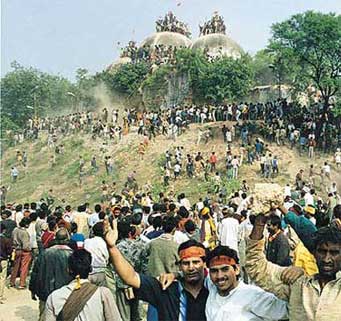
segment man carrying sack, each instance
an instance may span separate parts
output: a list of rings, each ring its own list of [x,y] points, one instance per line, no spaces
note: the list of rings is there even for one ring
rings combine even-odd
[[[47,299],[46,306],[46,321],[103,321],[121,321],[121,317],[115,304],[114,299],[109,289],[104,287],[93,285],[88,280],[88,276],[91,271],[91,254],[85,250],[81,249],[74,252],[69,258],[69,271],[73,279],[69,284],[51,293]]]

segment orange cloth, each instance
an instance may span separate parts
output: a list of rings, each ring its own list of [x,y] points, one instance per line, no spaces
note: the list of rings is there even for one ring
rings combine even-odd
[[[217,156],[215,155],[211,155],[209,161],[212,165],[213,162],[214,164],[217,163]]]
[[[204,249],[200,247],[195,246],[191,246],[193,247],[190,247],[180,251],[179,254],[179,256],[181,260],[193,257],[205,257],[206,254]]]
[[[236,265],[236,260],[228,256],[217,256],[213,258],[209,261],[209,266],[210,268],[214,266],[223,265]]]

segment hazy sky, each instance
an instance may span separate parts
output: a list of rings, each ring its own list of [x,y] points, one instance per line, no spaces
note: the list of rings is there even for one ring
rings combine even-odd
[[[270,36],[270,27],[272,23],[285,20],[293,14],[311,10],[341,13],[341,0],[177,0],[40,0],[1,0],[1,76],[5,75],[10,69],[10,63],[15,60],[25,66],[31,66],[50,73],[59,74],[74,80],[75,70],[80,67],[86,68],[93,73],[101,70],[117,59],[119,52],[117,43],[126,44],[130,39],[135,40],[139,43],[146,37],[154,32],[156,19],[171,10],[183,21],[189,24],[194,40],[198,35],[198,24],[209,18],[214,11],[218,11],[224,17],[229,36],[239,43],[245,50],[252,54],[265,47]]]

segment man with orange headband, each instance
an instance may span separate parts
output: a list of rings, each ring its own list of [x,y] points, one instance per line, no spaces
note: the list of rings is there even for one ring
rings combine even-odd
[[[204,271],[206,251],[202,244],[192,240],[190,240],[180,245],[178,251],[180,259],[179,266],[180,270],[183,274],[183,281],[175,281],[166,289],[163,288],[157,279],[144,274],[140,274],[136,273],[132,266],[126,261],[116,246],[117,234],[117,224],[114,220],[112,230],[106,222],[107,232],[105,237],[112,262],[117,273],[126,284],[134,288],[134,293],[138,298],[151,304],[157,309],[159,321],[170,321],[174,320],[191,321],[206,321],[205,310],[206,302],[208,295],[208,291],[204,286]]]
[[[206,307],[206,313],[207,321],[234,321],[232,320],[245,321],[278,320],[287,318],[287,306],[286,302],[279,299],[272,294],[252,285],[246,284],[240,280],[240,271],[238,255],[236,251],[226,246],[218,246],[208,254],[206,262],[209,269],[209,274],[210,278],[207,278],[205,285],[209,291]]]

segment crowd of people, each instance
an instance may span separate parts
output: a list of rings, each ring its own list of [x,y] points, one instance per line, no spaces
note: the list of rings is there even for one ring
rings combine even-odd
[[[129,57],[132,63],[146,62],[151,64],[151,71],[159,66],[166,64],[169,65],[174,65],[177,63],[176,56],[176,51],[183,48],[183,46],[177,46],[161,44],[156,44],[152,46],[146,44],[140,47],[137,46],[136,41],[130,40],[128,45],[122,48],[120,56],[122,58]],[[179,21],[171,11],[163,18],[161,18],[156,21],[156,26],[157,32],[167,31],[180,33],[189,37],[190,35],[187,25]],[[199,26],[200,32],[200,36],[219,33],[224,35],[226,32],[226,28],[223,17],[219,15],[216,11],[210,20]],[[209,48],[205,46],[203,52],[209,61],[213,61],[222,55],[216,55],[212,56],[209,52]]]
[[[182,49],[184,46],[177,46],[161,44],[156,44],[152,47],[148,45],[145,45],[139,48],[136,45],[135,41],[130,41],[128,45],[122,49],[121,58],[127,57],[130,58],[132,63],[145,62],[150,63],[151,67],[151,72],[155,66],[160,66],[165,64],[170,65],[176,65],[176,56],[177,50]]]
[[[142,138],[136,149],[142,160],[147,151],[149,143],[159,135],[163,135],[176,142],[178,136],[188,129],[189,124],[201,124],[206,125],[197,131],[197,145],[205,144],[209,150],[212,139],[222,137],[226,146],[225,153],[216,153],[215,157],[219,159],[219,173],[214,176],[218,181],[220,176],[229,179],[237,178],[239,169],[243,164],[250,165],[259,163],[260,175],[268,180],[278,175],[280,168],[281,156],[274,152],[266,142],[275,143],[279,146],[286,145],[293,149],[297,149],[301,156],[306,155],[312,163],[321,152],[333,154],[333,161],[338,169],[341,165],[341,135],[340,124],[332,112],[332,106],[326,110],[318,102],[307,108],[280,100],[274,102],[209,105],[198,106],[193,104],[155,111],[139,111],[135,109],[122,110],[105,108],[98,112],[85,111],[62,116],[30,119],[22,133],[14,133],[13,144],[18,145],[25,139],[38,139],[42,133],[46,133],[50,168],[53,169],[65,151],[65,146],[61,141],[63,137],[79,133],[90,135],[95,140],[99,138],[102,144],[98,155],[93,155],[89,166],[85,166],[85,161],[80,154],[79,169],[79,183],[81,187],[84,177],[88,174],[84,168],[88,168],[92,175],[96,175],[102,160],[108,176],[112,176],[114,160],[108,151],[108,145],[121,142],[123,138],[133,127]],[[209,155],[200,154],[206,158],[196,162],[197,154],[189,155],[182,151],[182,158],[172,162],[164,162],[163,167],[163,181],[168,182],[174,171],[180,176],[185,173],[190,177],[202,177],[209,181],[212,165]],[[330,163],[326,162],[322,167],[310,166],[308,177],[315,187],[328,188],[329,181],[335,181],[330,175]],[[27,151],[18,149],[16,153],[16,162],[11,165],[11,182],[16,183],[19,177],[27,175],[28,159]],[[224,123],[217,134],[217,123],[226,121],[234,122],[229,124]],[[237,150],[231,146],[235,143],[241,143]],[[34,138],[29,133],[35,132]]]
[[[92,133],[94,137],[101,135],[109,137],[120,137],[122,133],[129,131],[129,125],[135,125],[144,129],[151,125],[154,131],[165,133],[175,126],[177,135],[191,123],[199,123],[203,124],[224,121],[235,121],[238,128],[245,128],[248,135],[252,133],[261,135],[267,139],[280,145],[288,142],[292,148],[296,147],[302,152],[309,152],[309,157],[313,158],[316,149],[326,152],[337,152],[336,158],[339,163],[340,155],[341,137],[340,121],[332,112],[332,105],[326,109],[321,103],[317,102],[310,106],[301,106],[296,103],[288,103],[284,98],[272,102],[262,103],[252,103],[245,102],[229,104],[214,104],[173,106],[173,108],[156,111],[139,111],[135,109],[125,109],[120,116],[119,111],[114,108],[109,113],[109,108],[105,108],[99,113],[87,111],[51,118],[40,118],[30,119],[23,132],[14,134],[13,141],[14,146],[26,139],[37,138],[42,130],[48,131],[50,135],[48,140],[51,145],[55,142],[57,133],[68,134],[84,131]],[[117,122],[121,116],[121,123]]]
[[[141,306],[147,310],[147,320],[259,320],[339,320],[341,253],[341,199],[328,160],[317,170],[314,161],[317,152],[334,152],[335,170],[341,167],[340,140],[340,125],[332,113],[332,106],[326,110],[319,102],[309,108],[300,107],[282,100],[268,103],[249,103],[175,107],[171,109],[156,111],[120,110],[104,108],[99,112],[81,112],[54,118],[30,119],[25,130],[35,135],[26,135],[25,139],[37,139],[43,131],[47,134],[47,147],[56,155],[64,153],[64,145],[58,140],[63,136],[80,133],[88,134],[94,139],[110,142],[121,139],[134,125],[142,140],[137,150],[142,159],[150,143],[157,135],[164,135],[174,140],[192,123],[204,124],[203,130],[199,130],[197,143],[198,151],[194,153],[179,145],[168,149],[162,157],[161,172],[165,192],[156,196],[152,194],[153,184],[148,182],[138,187],[135,171],[128,175],[124,188],[119,191],[115,182],[111,183],[114,159],[103,150],[103,159],[108,180],[103,180],[101,187],[101,203],[91,206],[87,203],[72,209],[65,199],[60,202],[55,200],[51,189],[47,198],[28,204],[8,204],[6,197],[8,190],[4,185],[1,189],[1,248],[0,303],[5,304],[5,285],[22,290],[29,289],[33,300],[39,300],[39,320],[142,320]],[[312,163],[307,175],[303,169],[298,169],[295,180],[284,187],[282,199],[274,199],[266,213],[258,213],[256,209],[257,197],[244,179],[239,188],[229,196],[223,180],[240,179],[239,167],[258,161],[260,166],[259,174],[268,180],[280,173],[279,155],[274,154],[268,140],[280,146],[286,144],[309,157]],[[207,181],[211,187],[193,205],[182,191],[176,192],[171,185],[184,177]],[[20,168],[27,166],[28,156],[26,150],[16,150],[16,161],[11,171],[13,186],[17,181]],[[223,155],[208,147],[215,135],[220,135],[226,147]],[[79,179],[81,186],[87,162],[79,155]],[[91,160],[92,175],[96,175],[100,166],[95,155]]]
[[[190,37],[192,35],[191,34],[187,25],[179,20],[170,10],[163,18],[159,18],[156,22],[156,32],[174,32],[182,34],[186,36],[186,37]]]
[[[169,64],[175,64],[176,60],[176,50],[182,48],[182,46],[176,46],[160,44],[155,45],[152,47],[149,45],[145,45],[141,47],[137,47],[136,41],[130,40],[128,45],[122,48],[120,58],[129,57],[133,63],[144,61],[145,62],[150,62],[156,65]],[[156,28],[157,32],[169,31],[183,34],[189,37],[190,33],[187,25],[179,21],[173,13],[169,11],[164,18],[161,18],[156,21]],[[217,33],[224,34],[226,33],[226,28],[223,17],[219,15],[216,11],[210,20],[199,26],[200,32],[200,36]],[[207,47],[204,52],[211,61],[211,57],[208,56]]]
[[[282,199],[274,199],[268,213],[256,213],[257,197],[244,180],[239,189],[228,195],[219,189],[201,196],[193,205],[183,192],[176,193],[172,189],[153,198],[151,191],[152,185],[148,183],[141,187],[134,185],[136,172],[130,174],[123,191],[104,183],[102,202],[93,207],[86,203],[73,208],[65,202],[59,204],[50,196],[37,202],[21,204],[1,204],[1,246],[0,303],[5,304],[5,285],[21,290],[29,289],[33,300],[39,300],[39,320],[62,320],[70,318],[74,320],[142,320],[141,308],[147,309],[147,320],[250,320],[339,320],[341,257],[341,197],[335,185],[328,193],[328,202],[323,191],[317,193],[309,179],[302,174],[284,188]],[[183,148],[179,146],[165,154],[166,163],[181,162]],[[214,151],[209,159],[211,173],[215,172]],[[197,175],[195,165],[192,173],[186,164],[187,175]],[[203,161],[199,151],[195,161]],[[187,155],[187,165],[192,155]],[[174,180],[179,178],[174,171]]]
[[[224,34],[226,34],[226,28],[223,17],[219,15],[218,16],[218,12],[215,12],[210,20],[206,21],[203,25],[199,25],[200,36],[217,33]]]

